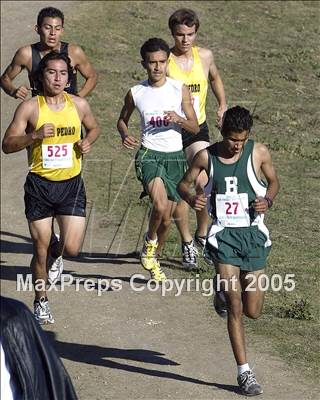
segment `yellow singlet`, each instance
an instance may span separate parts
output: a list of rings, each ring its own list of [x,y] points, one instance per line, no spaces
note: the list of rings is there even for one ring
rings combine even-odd
[[[70,96],[64,91],[64,97],[65,103],[63,109],[59,111],[54,111],[50,109],[46,103],[44,96],[37,96],[39,108],[39,115],[36,127],[38,130],[44,123],[52,123],[55,127],[54,131],[55,135],[51,137],[35,142],[31,149],[29,160],[29,170],[38,175],[52,181],[60,181],[69,179],[81,173],[81,164],[82,156],[80,152],[74,145],[81,137],[81,122],[76,108]]]
[[[199,55],[197,47],[192,47],[193,60],[194,60],[192,69],[189,71],[185,71],[180,68],[175,61],[171,53],[169,59],[168,66],[167,75],[172,78],[183,82],[188,86],[192,96],[193,100],[193,105],[198,119],[198,123],[201,124],[206,121],[206,113],[205,109],[208,84],[207,78],[204,73],[202,64]]]

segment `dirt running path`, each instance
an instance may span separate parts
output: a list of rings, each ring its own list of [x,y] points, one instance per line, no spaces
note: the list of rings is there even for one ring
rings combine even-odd
[[[173,292],[163,298],[159,292],[153,293],[149,291],[135,292],[129,286],[130,275],[143,272],[134,259],[107,259],[104,254],[106,246],[110,241],[103,230],[94,225],[94,245],[91,258],[85,257],[78,261],[65,261],[65,270],[75,278],[110,279],[119,278],[123,290],[105,292],[99,297],[96,289],[87,293],[82,286],[71,285],[62,292],[50,292],[49,296],[56,323],[45,330],[55,341],[56,348],[70,374],[80,399],[229,399],[238,399],[235,371],[235,365],[228,340],[225,322],[214,314],[206,297],[195,291],[175,297]],[[23,186],[26,173],[26,155],[23,151],[16,154],[2,155],[2,186],[1,190],[2,234],[2,275],[1,294],[23,300],[31,309],[33,298],[32,292],[17,292],[16,287],[17,274],[28,274],[32,250],[23,210]],[[248,353],[250,362],[254,367],[265,392],[261,399],[315,399],[316,395],[285,363],[258,350],[265,348],[264,339],[256,338],[254,347],[250,346]],[[1,1],[1,72],[10,60],[15,49],[38,39],[32,29],[39,9],[53,3],[40,1]],[[18,102],[1,92],[1,130],[3,134]],[[76,3],[60,1],[57,6],[65,11],[68,30],[68,12],[76,12]],[[88,251],[88,239],[83,250]],[[25,74],[21,82],[27,82]]]

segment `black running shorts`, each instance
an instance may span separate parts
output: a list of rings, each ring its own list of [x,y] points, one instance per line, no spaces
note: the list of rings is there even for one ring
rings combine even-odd
[[[207,124],[206,121],[199,125],[200,130],[197,134],[193,134],[183,129],[182,130],[183,149],[184,149],[190,145],[198,141],[203,141],[210,142],[209,135],[209,129]]]
[[[65,215],[86,217],[86,196],[84,184],[81,175],[77,175],[76,177],[62,181],[50,181],[33,173],[28,173],[24,187],[25,193],[24,197],[25,205],[25,213],[26,217],[29,221],[33,221],[55,216],[58,215]]]

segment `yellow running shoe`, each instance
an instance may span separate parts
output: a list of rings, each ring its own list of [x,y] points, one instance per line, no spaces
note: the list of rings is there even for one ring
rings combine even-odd
[[[162,270],[158,261],[156,261],[153,268],[150,270],[151,278],[158,282],[161,282],[166,280],[167,279],[165,274]]]
[[[149,271],[153,269],[157,263],[156,252],[158,244],[159,243],[153,243],[149,241],[145,237],[144,245],[141,253],[141,257],[140,260],[142,265],[145,269]]]

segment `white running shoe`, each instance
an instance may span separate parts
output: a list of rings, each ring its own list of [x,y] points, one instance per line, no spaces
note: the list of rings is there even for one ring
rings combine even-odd
[[[190,269],[197,268],[197,261],[198,251],[194,244],[193,240],[190,242],[183,242],[182,245],[182,253],[183,257],[182,264],[184,268]]]
[[[60,280],[61,275],[63,271],[63,266],[64,268],[62,256],[57,257],[59,258],[54,259],[54,260],[48,272],[48,282],[51,284],[53,284]]]
[[[50,311],[48,300],[45,299],[45,297],[41,297],[40,299],[34,302],[34,314],[36,321],[38,321],[40,325],[52,324],[54,323],[54,319]]]
[[[204,236],[198,236],[196,232],[194,236],[194,241],[195,245],[197,245],[201,252],[202,253],[203,253],[206,243],[206,237]]]
[[[237,378],[238,383],[240,388],[243,395],[248,396],[253,396],[258,395],[263,393],[261,386],[257,381],[253,371],[249,370],[244,372],[240,375]]]

